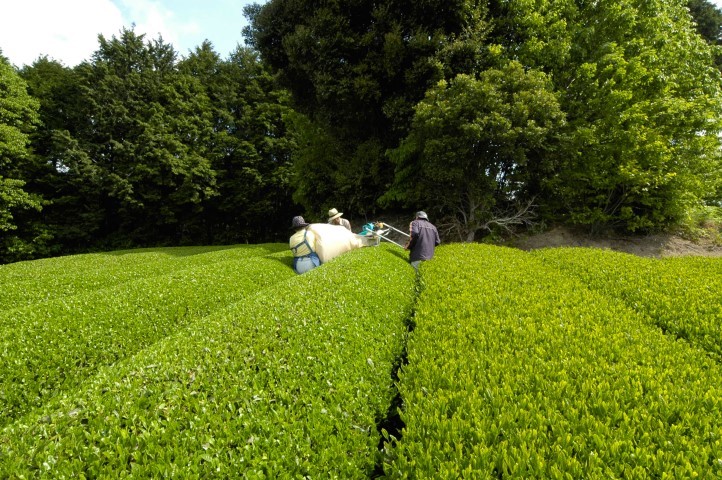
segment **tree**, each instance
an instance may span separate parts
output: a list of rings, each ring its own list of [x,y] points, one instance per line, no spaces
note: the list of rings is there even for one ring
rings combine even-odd
[[[401,1],[331,1],[317,7],[312,2],[271,0],[261,7],[253,7],[246,10],[252,25],[244,32],[248,43],[259,50],[263,59],[293,95],[294,107],[308,119],[301,135],[307,143],[303,145],[297,170],[304,173],[295,177],[296,198],[309,210],[321,210],[332,202],[348,211],[372,213],[377,206],[376,201],[393,180],[393,167],[384,152],[395,147],[409,129],[414,105],[422,99],[426,90],[443,78],[452,78],[458,73],[473,73],[478,67],[483,51],[480,47],[488,26],[483,20],[485,8],[477,2],[467,0]],[[331,170],[333,175],[324,177],[322,173]]]
[[[107,241],[109,246],[128,244],[176,244],[189,241],[186,227],[202,210],[203,201],[217,194],[215,176],[206,154],[212,133],[210,106],[202,85],[194,77],[177,72],[174,49],[160,39],[145,43],[144,37],[124,28],[119,37],[108,40],[99,35],[99,49],[94,54],[90,63],[80,65],[77,70],[83,84],[83,117],[85,121],[75,136],[78,143],[72,158],[79,165],[69,166],[68,174],[86,174],[87,201],[93,202],[92,210],[100,213],[102,224],[96,227],[98,237]]]
[[[710,46],[718,47],[713,50],[716,66],[722,70],[722,53],[719,48],[722,44],[722,10],[707,0],[688,0],[687,4],[695,24],[696,30],[705,40]]]
[[[505,226],[511,221],[526,222],[531,220],[530,204],[536,193],[535,182],[539,177],[553,172],[553,165],[547,165],[547,152],[556,142],[556,136],[565,121],[548,76],[538,71],[525,71],[520,63],[513,61],[497,69],[484,70],[478,77],[460,75],[450,82],[443,81],[428,92],[424,100],[417,105],[410,134],[393,154],[398,165],[395,185],[386,198],[400,200],[411,204],[434,205],[464,241],[473,241],[477,232],[492,229],[492,225]]]
[[[83,95],[80,78],[76,71],[46,57],[40,57],[33,64],[22,69],[19,73],[28,85],[28,93],[39,102],[40,123],[30,137],[33,151],[26,173],[28,191],[43,197],[46,201],[39,220],[54,237],[45,254],[55,254],[71,251],[79,245],[89,245],[93,243],[92,237],[102,222],[98,217],[98,212],[87,209],[88,195],[95,195],[88,187],[88,175],[78,173],[84,171],[91,163],[80,150],[75,136],[86,119],[80,114],[83,110]],[[87,167],[78,168],[82,157]]]
[[[632,231],[664,228],[681,222],[688,212],[703,203],[719,185],[720,75],[713,65],[710,49],[694,31],[689,15],[679,2],[658,0],[643,2],[537,2],[532,10],[525,2],[496,2],[492,9],[500,27],[490,34],[490,40],[500,46],[505,55],[549,73],[568,121],[562,148],[557,151],[558,170],[544,181],[543,206],[549,215],[573,223],[594,226],[610,226]]]
[[[32,135],[34,153],[25,163],[28,192],[44,194],[50,199],[41,217],[55,236],[54,253],[103,248],[192,243],[221,243],[278,240],[288,225],[287,212],[295,208],[292,201],[290,156],[295,143],[288,129],[288,92],[280,88],[252,50],[240,48],[226,61],[221,61],[207,41],[185,60],[176,63],[174,50],[160,39],[148,42],[131,30],[123,30],[118,38],[99,37],[99,49],[90,60],[71,70],[44,57],[22,71],[31,91],[40,101],[41,126]]]
[[[257,52],[239,46],[226,61],[221,61],[209,42],[205,42],[178,66],[181,71],[191,75],[203,85],[210,101],[214,128],[213,142],[208,154],[218,181],[217,187],[219,194],[206,202],[203,219],[207,241],[228,243],[279,240],[278,232],[286,231],[290,220],[287,216],[292,207],[290,180],[291,174],[290,154],[295,143],[285,124],[290,113],[288,92],[278,87],[273,77],[259,60]]]
[[[22,223],[22,216],[29,211],[40,211],[42,207],[42,198],[27,192],[24,188],[26,183],[23,177],[23,173],[30,154],[28,147],[30,134],[33,130],[37,121],[38,104],[27,92],[27,86],[5,57],[0,54],[0,262],[4,263],[29,258],[42,247],[46,234],[36,223]]]
[[[683,8],[676,2],[657,1],[645,4],[626,14],[605,6],[587,13],[587,17],[606,23],[603,39],[586,33],[576,36],[592,55],[583,54],[572,60],[579,66],[578,75],[565,77],[569,82],[577,80],[565,99],[570,117],[579,128],[577,137],[580,155],[571,158],[560,178],[565,180],[567,186],[559,190],[568,193],[573,182],[581,181],[575,193],[566,196],[572,218],[585,223],[600,221],[619,225],[626,230],[657,229],[680,223],[689,212],[704,203],[705,198],[719,186],[720,141],[720,77],[713,65],[710,50],[695,32]],[[585,207],[573,207],[581,192]],[[580,176],[582,169],[590,172]]]
[[[554,149],[544,149],[541,170],[530,172],[524,188],[536,195],[542,215],[578,224],[617,227],[628,230],[657,229],[676,224],[690,211],[719,189],[719,73],[714,68],[710,49],[695,32],[689,13],[678,0],[586,2],[567,0],[469,2],[328,2],[317,8],[305,1],[278,1],[251,10],[252,27],[245,33],[293,93],[296,106],[310,119],[303,136],[308,142],[298,160],[311,181],[296,186],[306,202],[317,204],[333,190],[357,202],[358,210],[372,206],[375,195],[388,189],[392,167],[382,159],[373,164],[372,157],[396,148],[409,132],[414,106],[438,80],[452,81],[460,72],[480,79],[483,72],[516,61],[526,70],[546,73],[567,120]],[[314,182],[323,174],[330,184],[319,188]],[[383,199],[403,198],[392,192]],[[325,150],[312,142],[333,147]]]
[[[722,11],[714,4],[706,0],[688,0],[687,5],[694,21],[695,27],[698,33],[711,45],[719,45],[722,35]]]

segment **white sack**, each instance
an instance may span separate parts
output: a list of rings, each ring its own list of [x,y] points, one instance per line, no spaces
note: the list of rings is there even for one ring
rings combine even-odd
[[[316,252],[320,259],[321,263],[325,263],[342,254],[357,248],[365,246],[363,239],[359,236],[339,225],[315,223],[310,225],[308,229],[314,233],[316,237]]]

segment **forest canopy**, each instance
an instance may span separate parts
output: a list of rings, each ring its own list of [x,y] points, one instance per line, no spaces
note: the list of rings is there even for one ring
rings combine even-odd
[[[556,223],[630,232],[651,232],[687,226],[696,212],[719,208],[722,203],[720,41],[721,12],[706,0],[613,0],[602,2],[575,0],[482,1],[468,0],[338,0],[319,3],[305,0],[271,0],[246,7],[245,45],[223,60],[207,41],[183,58],[168,43],[125,29],[110,38],[98,36],[98,48],[90,59],[71,69],[44,56],[19,70],[0,55],[0,262],[97,249],[160,245],[215,244],[285,240],[293,214],[324,222],[325,211],[332,206],[361,221],[380,215],[424,209],[433,215],[447,239],[473,241],[503,229]]]

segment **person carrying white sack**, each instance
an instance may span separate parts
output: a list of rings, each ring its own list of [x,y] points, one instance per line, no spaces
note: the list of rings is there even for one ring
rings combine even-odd
[[[292,224],[291,228],[295,230],[294,234],[289,238],[289,246],[293,253],[293,267],[297,274],[301,274],[320,266],[321,262],[316,251],[316,234],[309,228],[310,224],[306,223],[302,216],[295,216],[292,220]]]
[[[328,223],[334,225],[339,225],[344,227],[350,231],[352,230],[350,222],[346,219],[342,218],[343,213],[339,212],[336,208],[333,208],[328,211],[329,220],[328,218]]]
[[[318,223],[308,224],[302,216],[295,216],[292,221],[292,227],[295,231],[288,242],[294,256],[293,267],[297,274],[304,273],[345,253],[355,249],[376,244],[376,239],[355,234],[345,228],[340,228],[336,225]]]

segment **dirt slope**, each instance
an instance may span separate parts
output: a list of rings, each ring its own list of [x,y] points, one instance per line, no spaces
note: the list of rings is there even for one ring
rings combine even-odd
[[[520,237],[511,241],[509,245],[525,250],[550,247],[573,246],[592,247],[625,252],[641,256],[658,258],[690,255],[716,257],[722,257],[722,246],[709,235],[694,242],[672,234],[660,234],[644,236],[595,236],[570,230],[565,228],[555,228],[547,232],[530,236]]]

